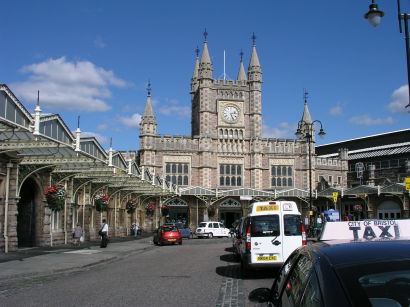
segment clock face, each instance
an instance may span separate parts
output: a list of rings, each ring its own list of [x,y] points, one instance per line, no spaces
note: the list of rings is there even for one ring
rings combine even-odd
[[[237,108],[233,106],[227,106],[223,111],[223,116],[225,120],[232,122],[236,121],[238,118],[239,112]]]

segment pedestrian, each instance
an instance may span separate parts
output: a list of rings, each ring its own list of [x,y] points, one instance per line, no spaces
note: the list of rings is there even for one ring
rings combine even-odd
[[[104,218],[100,227],[99,235],[101,236],[101,241],[100,248],[106,248],[108,243],[108,224],[107,224],[105,219]]]
[[[133,225],[134,227],[134,236],[137,237],[139,228],[139,224],[137,220]]]
[[[77,225],[74,230],[73,235],[73,244],[76,246],[80,246],[81,242],[81,240],[80,240],[83,235],[83,231],[80,225],[81,224],[77,224]]]

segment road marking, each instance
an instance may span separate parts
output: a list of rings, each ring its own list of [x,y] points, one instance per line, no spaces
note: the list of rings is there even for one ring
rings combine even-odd
[[[84,254],[88,255],[91,254],[100,253],[101,251],[96,250],[84,249],[82,250],[77,250],[65,252],[64,253],[80,254]]]

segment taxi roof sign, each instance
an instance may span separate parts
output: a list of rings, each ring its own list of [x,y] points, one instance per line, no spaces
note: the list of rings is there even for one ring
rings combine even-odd
[[[361,240],[369,240],[367,241],[383,239],[398,239],[403,235],[410,234],[410,219],[384,220],[370,219],[372,220],[351,221],[331,222],[327,222],[324,224],[322,232],[319,239],[322,240],[350,240],[354,241]]]

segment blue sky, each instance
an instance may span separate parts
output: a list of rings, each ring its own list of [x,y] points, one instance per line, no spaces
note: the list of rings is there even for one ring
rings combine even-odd
[[[34,109],[38,89],[43,113],[59,113],[73,131],[77,126],[77,116],[81,114],[81,131],[97,137],[106,149],[109,145],[109,139],[113,137],[113,148],[119,150],[134,150],[138,148],[138,123],[145,107],[147,79],[151,79],[154,108],[160,134],[190,135],[191,131],[189,87],[195,60],[194,50],[198,46],[202,50],[204,28],[208,33],[208,45],[213,64],[215,78],[223,75],[223,53],[226,52],[226,73],[232,79],[236,78],[239,67],[239,51],[243,49],[245,70],[248,65],[252,42],[251,37],[255,31],[257,49],[263,72],[263,108],[264,137],[294,138],[295,127],[302,114],[304,88],[309,92],[308,102],[312,118],[321,121],[327,134],[319,145],[362,136],[409,128],[409,114],[403,107],[408,103],[406,62],[404,36],[398,29],[396,1],[378,0],[379,8],[386,13],[379,27],[372,28],[362,16],[368,11],[370,0],[260,1],[76,1],[2,1],[2,42],[0,50],[0,82],[8,85],[30,111]],[[402,1],[403,12],[410,13],[409,1]]]

